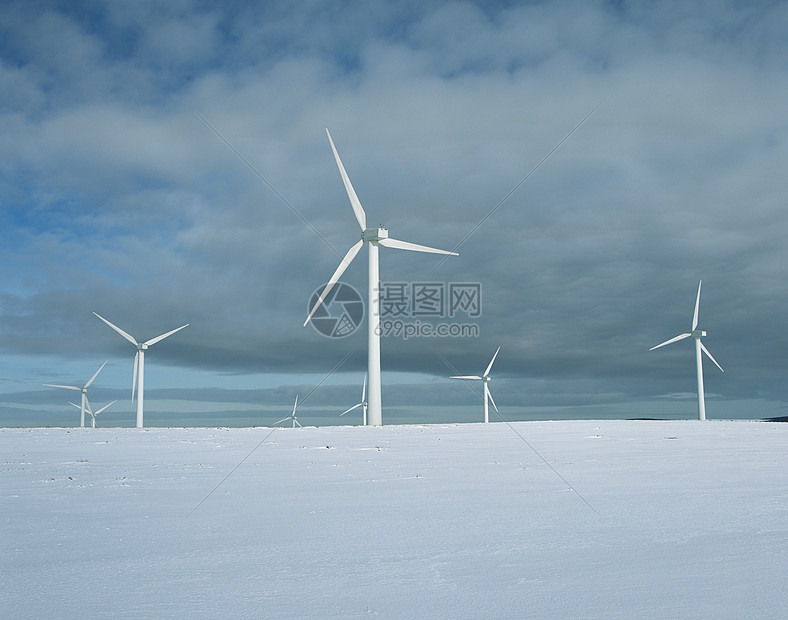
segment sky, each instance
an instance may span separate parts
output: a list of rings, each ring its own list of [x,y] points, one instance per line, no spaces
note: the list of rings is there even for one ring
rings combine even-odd
[[[725,372],[705,361],[707,417],[763,417],[786,415],[786,286],[788,101],[788,6],[782,2],[349,2],[221,2],[10,2],[0,10],[0,425],[71,425],[77,420],[67,392],[42,386],[46,383],[84,383],[109,359],[88,393],[95,408],[119,398],[103,415],[105,424],[132,425],[132,346],[92,315],[95,311],[142,341],[189,322],[189,327],[151,347],[146,357],[146,419],[153,424],[266,424],[285,416],[298,393],[307,423],[335,424],[341,411],[358,402],[366,364],[366,330],[333,339],[304,324],[310,297],[328,278],[360,234],[325,133],[328,127],[371,225],[384,225],[394,238],[459,252],[450,258],[383,248],[380,277],[386,294],[407,293],[382,344],[383,421],[469,421],[481,415],[479,388],[447,377],[482,372],[499,345],[490,388],[503,416],[512,419],[568,417],[695,417],[695,364],[691,340],[650,352],[648,348],[689,329],[701,279],[700,327],[709,333],[703,341]],[[341,279],[364,295],[367,275],[365,248]],[[450,289],[473,284],[477,305],[451,308]],[[452,328],[453,334],[428,337],[423,326]]]

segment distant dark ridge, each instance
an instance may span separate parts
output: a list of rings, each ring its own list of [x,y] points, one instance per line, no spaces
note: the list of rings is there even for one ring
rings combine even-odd
[[[773,422],[788,422],[788,416],[780,416],[782,417],[777,417],[767,418],[762,421]]]
[[[626,420],[629,421],[667,421],[663,419],[653,418],[630,418]]]

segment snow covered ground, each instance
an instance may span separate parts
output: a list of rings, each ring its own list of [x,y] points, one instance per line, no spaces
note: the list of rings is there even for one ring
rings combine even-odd
[[[0,552],[2,559],[1,615],[5,618],[347,618],[373,616],[399,618],[783,618],[788,604],[788,424],[741,421],[564,421],[420,426],[222,429],[0,429]]]

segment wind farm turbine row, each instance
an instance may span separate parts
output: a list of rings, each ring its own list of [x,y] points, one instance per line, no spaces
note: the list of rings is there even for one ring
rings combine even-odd
[[[86,409],[92,419],[92,425],[91,423],[92,428],[96,428],[96,416],[101,413],[117,401],[116,399],[98,410],[93,412],[89,402]],[[77,408],[81,406],[71,402],[69,404]]]
[[[366,215],[328,130],[326,129],[329,142],[356,219],[361,229],[361,239],[349,249],[325,287],[304,323],[305,326],[366,242],[369,250],[368,287],[368,358],[369,398],[364,397],[366,386],[362,392],[362,402],[342,414],[347,413],[365,403],[368,410],[368,424],[382,425],[381,368],[380,357],[379,268],[378,245],[388,247],[447,255],[457,255],[456,252],[443,250],[392,239],[385,228],[367,228]],[[653,348],[652,350],[690,336],[695,337],[698,384],[699,419],[705,420],[705,398],[703,390],[703,382],[701,350],[722,370],[722,368],[711,355],[699,339],[707,333],[697,330],[700,289],[699,284],[691,332],[680,335]],[[489,402],[498,411],[489,389],[490,371],[499,351],[499,346],[482,376],[454,376],[450,378],[469,380],[482,380],[483,386],[484,421],[489,422]]]
[[[698,392],[698,420],[706,420],[705,401],[702,360],[701,351],[723,372],[725,371],[700,340],[707,335],[706,331],[698,329],[699,319],[699,309],[702,281],[700,281],[698,288],[690,332],[685,332],[649,349],[651,351],[686,338],[692,337],[695,339],[696,365]],[[466,381],[473,380],[482,380],[484,388],[483,396],[484,410],[484,422],[489,423],[489,415],[488,400],[498,413],[498,409],[489,390],[488,383],[491,379],[490,372],[500,350],[499,346],[481,377],[476,375],[449,377]]]
[[[101,366],[85,384],[82,388],[76,386],[49,384],[43,384],[47,387],[51,387],[72,390],[81,392],[81,405],[76,405],[80,410],[80,427],[85,428],[85,415],[86,411],[89,406],[87,395],[87,390],[107,363],[108,363],[108,359]]]
[[[131,343],[136,346],[137,350],[134,360],[131,398],[134,403],[135,389],[137,398],[136,419],[136,428],[142,428],[144,421],[144,367],[145,351],[151,346],[188,326],[187,324],[143,342],[139,342],[132,336],[95,312],[93,314]],[[86,411],[91,415],[93,428],[95,428],[95,417],[117,400],[93,413],[87,398],[87,390],[107,363],[106,360],[87,383],[81,388],[74,386],[45,384],[46,386],[80,391],[82,395],[81,405],[75,405],[81,409],[80,427],[84,428]]]
[[[445,250],[391,238],[386,227],[367,227],[367,216],[352,184],[328,129],[325,130],[328,140],[355,218],[360,229],[360,239],[350,247],[309,312],[304,323],[306,327],[365,243],[368,249],[367,302],[367,370],[362,387],[361,401],[344,411],[340,416],[361,408],[363,425],[382,426],[381,349],[379,246],[456,257],[458,252]],[[137,399],[136,428],[142,428],[144,423],[144,371],[145,351],[151,346],[187,327],[188,323],[148,340],[140,341],[94,311],[95,316],[136,347],[132,379],[132,402]],[[698,414],[700,420],[705,420],[705,398],[703,381],[702,352],[718,367],[723,369],[700,340],[707,335],[705,331],[697,329],[701,288],[702,281],[698,289],[690,332],[683,333],[651,348],[653,350],[692,336],[695,340],[698,392]],[[499,346],[482,375],[454,375],[449,378],[467,381],[482,381],[484,422],[489,423],[489,403],[499,412],[489,388],[490,373],[500,350]],[[86,411],[91,415],[95,427],[95,416],[109,405],[93,413],[87,398],[87,390],[107,362],[105,362],[83,387],[46,384],[46,386],[81,391],[80,426],[84,428]],[[292,421],[292,427],[301,426],[296,417],[298,401],[297,395],[291,414],[274,424]]]

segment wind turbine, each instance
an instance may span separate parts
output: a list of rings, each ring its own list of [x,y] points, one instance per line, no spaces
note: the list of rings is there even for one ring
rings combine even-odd
[[[368,371],[369,392],[368,399],[368,420],[370,425],[382,426],[381,395],[380,344],[379,285],[379,245],[391,248],[447,255],[458,255],[456,253],[389,238],[387,229],[382,227],[367,228],[365,212],[358,198],[336,149],[328,129],[326,129],[331,148],[357,221],[361,229],[361,239],[349,249],[313,307],[304,323],[304,327],[365,243],[369,245],[368,278]]]
[[[498,410],[492,397],[488,387],[488,383],[491,378],[489,375],[494,362],[500,350],[500,346],[499,346],[488,365],[484,373],[480,376],[453,376],[449,378],[468,380],[480,380],[483,382],[484,392],[483,401],[484,399],[484,422],[489,423],[489,415],[488,400],[491,402],[497,413]]]
[[[102,412],[117,401],[112,401],[97,411],[93,412],[89,403],[87,403],[87,412],[91,415],[92,419],[92,428],[95,428],[96,416]],[[74,403],[69,403],[73,406],[79,408],[79,406]]]
[[[81,405],[77,406],[81,409],[80,423],[80,427],[84,429],[85,423],[85,415],[87,400],[87,390],[88,388],[96,378],[108,361],[107,359],[82,388],[75,386],[44,384],[45,386],[73,390],[81,392]]]
[[[164,339],[189,325],[189,323],[144,342],[137,342],[134,337],[119,328],[106,319],[94,312],[95,315],[127,340],[137,347],[134,363],[132,393],[132,401],[133,403],[135,387],[137,388],[137,405],[136,428],[143,428],[144,372],[144,354],[148,347]]]
[[[275,426],[279,424],[288,420],[292,420],[292,427],[295,428],[296,426],[303,427],[297,420],[296,415],[296,411],[298,400],[298,395],[296,395],[293,409],[290,415],[278,421],[273,424]]]
[[[699,308],[702,280],[700,280],[698,289],[692,322],[691,332],[681,334],[649,349],[650,351],[672,343],[692,336],[695,340],[698,392],[698,406],[699,420],[705,420],[705,400],[701,351],[703,351],[720,370],[724,372],[722,368],[703,344],[700,339],[708,334],[705,331],[697,329],[698,323]]]
[[[362,406],[363,420],[363,425],[367,425],[367,412],[368,404],[366,400],[366,389],[367,377],[365,374],[364,380],[362,386],[362,390],[361,401],[357,404],[348,409],[341,414],[340,413],[340,417]]]

